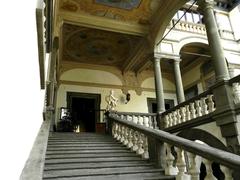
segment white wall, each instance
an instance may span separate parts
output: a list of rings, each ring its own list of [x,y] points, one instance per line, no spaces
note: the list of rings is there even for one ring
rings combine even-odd
[[[31,150],[34,141],[42,122],[43,94],[40,90],[39,72],[37,47],[37,43],[35,15],[35,9],[36,1],[27,1],[26,3],[16,0],[11,1],[5,1],[1,2],[1,7],[0,15],[2,24],[0,30],[0,45],[1,49],[0,58],[1,63],[0,80],[1,85],[0,96],[0,110],[1,114],[0,137],[1,146],[0,150],[1,168],[0,179],[13,180],[18,180],[22,170]]]

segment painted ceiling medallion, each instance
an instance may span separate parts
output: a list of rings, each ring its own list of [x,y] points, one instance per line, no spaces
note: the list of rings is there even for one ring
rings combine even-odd
[[[95,0],[95,2],[101,4],[113,7],[118,8],[129,10],[133,10],[131,9],[136,8],[140,5],[141,1],[142,0]]]

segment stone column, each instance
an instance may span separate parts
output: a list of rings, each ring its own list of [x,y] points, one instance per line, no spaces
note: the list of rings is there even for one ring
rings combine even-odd
[[[207,35],[210,48],[211,55],[213,60],[214,68],[215,70],[216,80],[219,81],[226,79],[229,79],[229,75],[227,65],[224,54],[217,26],[214,15],[213,7],[214,3],[214,0],[199,0],[198,3],[200,11],[202,11],[204,16],[204,23],[206,27]]]
[[[182,60],[178,59],[174,59],[173,65],[174,63],[174,69],[175,83],[177,95],[178,104],[179,104],[185,101],[185,97],[184,92],[182,80],[180,68],[180,61]]]
[[[155,83],[155,87],[157,103],[157,112],[160,113],[165,111],[164,95],[162,79],[161,69],[160,62],[160,57],[154,57],[154,67]]]

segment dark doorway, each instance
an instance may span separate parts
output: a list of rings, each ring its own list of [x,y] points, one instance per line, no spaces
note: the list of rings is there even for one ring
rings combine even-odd
[[[96,123],[99,119],[100,114],[99,116],[100,102],[100,95],[96,94],[78,93],[72,92],[68,92],[67,95],[67,100],[68,108],[70,109],[72,122],[74,127],[80,127],[80,132],[95,132],[96,127]]]
[[[156,113],[157,111],[157,106],[156,99],[154,98],[147,98],[148,108],[149,113]],[[164,100],[165,104],[165,110],[167,110],[173,107],[174,107],[174,100],[170,99],[166,99]]]

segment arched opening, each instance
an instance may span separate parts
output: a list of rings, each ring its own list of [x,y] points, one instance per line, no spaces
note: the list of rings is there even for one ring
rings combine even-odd
[[[203,91],[205,90],[212,85],[215,81],[215,76],[210,54],[209,47],[207,44],[197,42],[194,42],[186,44],[180,49],[181,62],[180,65],[182,75],[182,79],[184,88],[185,98],[187,100],[199,94]]]

